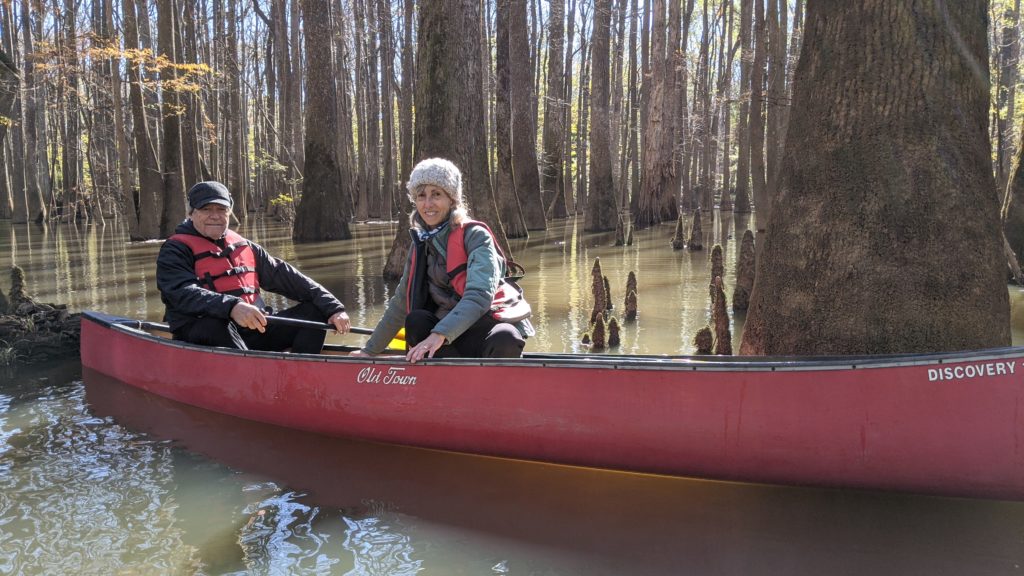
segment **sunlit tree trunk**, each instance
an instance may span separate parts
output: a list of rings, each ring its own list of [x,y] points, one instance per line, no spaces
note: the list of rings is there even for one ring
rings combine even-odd
[[[632,198],[639,193],[640,169],[638,163],[638,136],[637,115],[639,103],[639,88],[637,46],[637,29],[640,16],[637,10],[637,0],[630,0],[629,10],[630,14],[629,23],[628,43],[625,52],[625,56],[628,60],[626,117],[623,123],[624,127],[622,138],[621,179],[619,183],[620,193],[620,211],[625,218],[625,211],[631,204]]]
[[[44,201],[40,181],[40,174],[45,172],[46,168],[42,161],[46,158],[39,158],[40,144],[38,125],[41,114],[40,107],[42,87],[37,84],[39,80],[36,75],[34,58],[26,58],[24,69],[24,91],[22,101],[24,124],[23,128],[25,156],[24,160],[26,217],[38,223],[44,222],[48,217],[48,207]],[[28,0],[21,0],[22,16],[22,38],[25,56],[34,53],[33,31],[31,24],[31,15]]]
[[[413,166],[413,119],[412,114],[414,90],[414,77],[413,44],[414,0],[404,0],[403,27],[403,41],[401,54],[402,74],[402,85],[400,101],[400,133],[401,149],[400,178],[403,185],[407,180]],[[408,206],[406,202],[400,202],[401,207]]]
[[[652,10],[650,61],[650,89],[646,94],[646,123],[644,127],[644,136],[646,144],[643,154],[643,169],[640,196],[634,218],[634,223],[637,228],[642,229],[661,222],[660,204],[667,181],[671,178],[672,158],[672,150],[665,150],[666,132],[670,129],[666,124],[666,106],[672,107],[666,102],[672,76],[666,69],[666,21],[664,0],[654,0]]]
[[[228,103],[227,116],[224,120],[228,130],[227,155],[227,183],[234,197],[236,214],[243,217],[250,211],[249,200],[250,192],[243,168],[246,136],[244,132],[245,122],[242,103],[243,89],[242,79],[243,69],[239,54],[239,4],[241,0],[228,0],[228,32],[226,40],[226,73],[230,88]]]
[[[524,238],[528,236],[527,226],[524,218],[522,206],[517,191],[513,165],[511,75],[509,23],[510,0],[496,0],[495,34],[496,40],[495,55],[494,124],[495,156],[494,192],[499,214],[508,238]]]
[[[721,126],[717,131],[722,137],[721,156],[721,194],[720,209],[724,212],[732,211],[733,205],[731,182],[730,158],[731,154],[731,118],[732,102],[731,93],[732,67],[735,50],[729,46],[733,36],[734,11],[731,2],[724,0],[722,4],[725,22],[725,33],[722,37],[720,45],[719,68],[718,74],[720,86],[717,99],[717,109],[722,121]]]
[[[331,27],[331,13],[329,0],[302,0],[306,49],[307,90],[309,95],[306,108],[305,177],[303,181],[302,198],[296,210],[293,238],[297,241],[319,241],[352,238],[348,223],[350,215],[349,204],[343,196],[342,184],[345,180],[337,153],[338,113],[336,103],[336,90],[333,74]]]
[[[159,194],[163,187],[163,180],[154,147],[150,135],[142,87],[142,76],[140,72],[140,62],[129,60],[127,68],[128,72],[130,103],[133,120],[133,138],[135,146],[137,169],[139,181],[139,224],[136,239],[152,239],[160,237],[159,220],[160,213]],[[134,0],[122,0],[126,50],[138,49],[139,42],[136,24],[136,6]]]
[[[739,114],[736,127],[738,149],[737,156],[736,188],[734,208],[735,213],[747,213],[751,212],[750,197],[750,133],[749,129],[750,113],[750,81],[752,62],[753,58],[751,36],[752,18],[752,0],[741,0],[739,32],[741,56],[740,65],[739,104]]]
[[[870,3],[812,2],[808,5],[803,49],[794,81],[794,109],[782,163],[779,198],[772,210],[757,269],[741,350],[743,354],[839,355],[932,352],[1010,345],[1009,303],[987,124],[990,97],[986,29],[986,3],[982,0],[910,5],[902,0],[882,0]]]
[[[564,87],[563,75],[564,59],[565,0],[551,0],[549,5],[547,59],[547,79],[544,102],[543,149],[540,161],[540,174],[542,195],[549,206],[554,208],[547,213],[548,218],[565,218],[565,206],[561,176],[563,160],[562,152],[565,129],[563,123],[565,101],[563,97]]]
[[[516,193],[526,226],[530,230],[542,230],[546,229],[545,212],[541,195],[537,156],[537,134],[535,116],[533,81],[527,25],[527,0],[500,0],[509,2],[509,47],[512,150],[513,170]]]
[[[997,148],[996,173],[997,190],[1002,194],[1010,176],[1015,141],[1013,128],[1017,82],[1019,78],[1020,34],[1019,30],[1020,18],[1020,0],[1013,0],[1001,15],[1001,26],[996,54],[998,65],[998,82],[996,94],[996,144]]]
[[[567,35],[565,53],[565,64],[563,97],[565,101],[562,118],[562,124],[565,128],[563,135],[563,160],[562,187],[564,208],[566,215],[575,214],[576,210],[576,203],[572,175],[572,111],[573,89],[574,81],[573,70],[575,38],[576,6],[578,0],[568,0],[567,21]],[[557,202],[552,210],[553,216],[557,217],[559,210]]]
[[[595,0],[594,14],[595,14],[593,39],[591,111],[592,119],[590,135],[590,179],[585,224],[585,231],[604,231],[615,230],[617,223],[617,211],[612,173],[612,168],[614,160],[611,156],[611,144],[609,120],[609,35],[611,11],[611,0]]]
[[[395,180],[394,171],[395,148],[393,142],[394,130],[393,107],[393,66],[394,54],[391,24],[390,2],[386,0],[377,0],[380,35],[381,57],[381,130],[382,135],[381,150],[381,202],[380,215],[386,218],[391,218],[393,199],[395,193]]]
[[[479,30],[480,6],[476,0],[440,0],[422,4],[419,9],[417,55],[415,147],[417,158],[444,157],[455,163],[462,172],[464,193],[474,218],[488,222],[506,254],[510,255],[508,243],[498,218],[488,170],[486,143],[485,105],[483,97],[483,67],[481,57],[482,39],[480,33],[466,33]],[[395,277],[395,262],[404,261],[398,234],[393,245],[385,277]]]
[[[161,114],[163,125],[162,166],[163,186],[162,214],[160,224],[160,235],[165,238],[173,234],[175,227],[185,216],[185,189],[182,165],[180,117],[179,113],[180,105],[177,90],[174,86],[177,79],[177,73],[174,66],[166,66],[161,71],[161,81],[163,85]],[[177,63],[175,41],[175,15],[177,11],[174,0],[157,0],[158,14],[158,53],[172,63]]]
[[[64,26],[63,55],[65,68],[64,117],[63,121],[64,133],[62,152],[62,174],[65,205],[65,214],[75,219],[85,216],[85,208],[80,176],[80,167],[82,160],[82,133],[80,117],[80,97],[78,51],[77,16],[76,4],[74,0],[64,0]]]
[[[194,93],[187,92],[178,96],[182,106],[181,121],[181,137],[184,186],[186,189],[196,182],[207,179],[203,172],[203,165],[199,142],[199,126],[201,126],[201,112],[198,99]],[[183,16],[181,21],[183,28],[177,35],[178,39],[182,41],[182,45],[177,47],[178,53],[182,55],[185,63],[194,64],[200,62],[197,47],[197,36],[195,7],[195,0],[183,0]]]
[[[770,207],[766,181],[765,148],[765,111],[764,92],[767,56],[767,39],[764,0],[753,0],[755,5],[754,16],[754,57],[751,71],[749,125],[752,188],[757,233],[765,231]],[[759,247],[764,245],[758,240]]]

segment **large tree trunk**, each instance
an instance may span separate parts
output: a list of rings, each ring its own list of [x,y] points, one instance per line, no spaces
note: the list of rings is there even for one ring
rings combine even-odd
[[[750,191],[750,145],[751,137],[749,129],[750,113],[750,83],[752,56],[751,28],[752,24],[752,0],[741,0],[739,32],[741,53],[740,70],[740,104],[736,130],[738,143],[737,160],[736,185],[734,208],[734,213],[747,213],[751,212]]]
[[[638,164],[638,138],[639,128],[637,124],[639,105],[637,38],[638,22],[641,18],[637,11],[637,0],[629,0],[630,20],[629,28],[628,43],[625,54],[629,60],[627,77],[628,95],[627,112],[624,124],[621,166],[622,179],[619,183],[620,195],[619,202],[621,218],[626,218],[633,198],[639,194],[640,184],[640,168]]]
[[[482,40],[478,32],[480,20],[480,4],[475,0],[440,0],[421,4],[419,13],[417,54],[415,151],[418,158],[445,157],[457,165],[462,172],[464,197],[475,218],[487,222],[495,233],[498,243],[509,257],[508,243],[498,217],[488,171],[487,142],[483,93],[483,65],[480,57]],[[394,243],[384,275],[391,278],[396,276],[394,262],[405,261],[400,231]]]
[[[794,82],[794,109],[782,164],[780,198],[773,207],[755,282],[741,350],[743,354],[870,354],[932,352],[1010,345],[1010,323],[998,204],[991,167],[991,145],[986,135],[989,89],[985,1],[908,4],[902,0],[883,0],[871,3],[813,2],[808,5],[804,44]]]
[[[3,158],[5,170],[0,174],[5,186],[10,202],[12,224],[23,224],[29,221],[29,208],[25,192],[27,185],[25,181],[26,171],[22,165],[23,153],[27,137],[24,133],[27,122],[20,123],[4,123],[0,129],[5,133],[10,132],[10,146],[4,146]],[[18,80],[17,67],[14,58],[18,58],[15,51],[12,16],[6,6],[0,6],[3,33],[2,48],[6,59],[2,66],[16,72],[14,78]],[[23,117],[27,107],[15,92],[11,97],[10,106],[5,115],[10,118]]]
[[[80,95],[77,38],[77,12],[74,0],[64,0],[64,32],[65,74],[66,86],[64,94],[65,114],[63,126],[65,130],[62,152],[62,168],[65,214],[70,218],[78,219],[85,216],[85,205],[80,180],[80,168],[82,161],[82,133],[80,117]]]
[[[236,215],[244,218],[250,210],[249,203],[250,192],[247,180],[244,176],[243,164],[245,152],[244,116],[242,106],[242,80],[243,70],[239,54],[238,32],[239,26],[239,4],[241,0],[228,0],[228,32],[226,40],[226,73],[231,91],[228,100],[227,118],[225,122],[229,132],[227,143],[227,183],[234,197]]]
[[[130,86],[129,93],[133,122],[133,137],[135,145],[137,168],[139,183],[139,225],[133,240],[160,238],[159,221],[159,194],[163,187],[163,180],[150,133],[142,87],[142,77],[140,71],[141,62],[129,60],[127,68]],[[125,37],[125,49],[130,50],[140,48],[136,22],[136,6],[134,0],[123,0],[123,6]]]
[[[996,182],[1000,193],[1004,192],[1010,176],[1014,146],[1013,127],[1015,107],[1016,89],[1019,73],[1018,69],[1020,50],[1020,34],[1019,30],[1020,12],[1020,0],[1013,0],[1012,8],[1007,7],[1002,15],[999,46],[996,55],[998,63],[998,84],[996,94],[997,135]]]
[[[495,34],[496,40],[495,55],[494,123],[495,157],[494,192],[499,214],[508,238],[528,238],[528,231],[521,203],[517,194],[516,182],[513,168],[511,75],[510,64],[509,19],[510,0],[496,0]]]
[[[767,188],[765,158],[765,111],[764,92],[767,56],[767,39],[764,0],[754,0],[755,7],[754,26],[754,56],[751,73],[749,113],[749,128],[751,161],[752,195],[754,204],[756,228],[758,233],[765,231],[770,208]],[[758,240],[759,247],[764,245]]]
[[[395,181],[394,170],[395,148],[393,142],[394,130],[393,107],[393,66],[394,54],[389,0],[377,0],[380,36],[381,56],[381,129],[382,136],[381,177],[381,195],[380,216],[390,219],[393,209],[393,198],[395,194]]]
[[[367,83],[371,81],[368,77],[367,65],[369,58],[365,56],[366,18],[362,0],[353,0],[352,4],[354,21],[355,71],[355,95],[356,115],[358,123],[358,144],[355,151],[357,156],[355,207],[356,206],[355,216],[357,221],[367,221],[370,216],[370,193],[369,176],[370,168],[368,164],[369,154],[367,150],[370,139],[368,135],[372,115],[369,106]]]
[[[563,65],[565,5],[563,0],[550,0],[548,30],[547,86],[544,101],[543,150],[540,163],[541,189],[546,202],[556,208],[548,216],[558,218],[565,218],[565,206],[561,176],[563,163],[564,113],[565,102],[564,98]]]
[[[201,114],[199,101],[194,93],[187,92],[178,96],[183,107],[181,119],[181,125],[182,161],[184,184],[186,188],[197,182],[205,179],[202,168],[202,160],[199,142],[199,126],[201,126]],[[190,64],[195,64],[200,62],[196,45],[197,37],[195,6],[194,0],[184,0],[182,24],[184,29],[176,36],[183,41],[183,45],[177,47],[177,52],[183,56],[183,61]]]
[[[305,144],[305,175],[301,200],[296,210],[293,238],[297,241],[319,241],[352,238],[348,223],[350,215],[349,204],[342,195],[344,178],[338,158],[337,147],[338,114],[336,103],[336,89],[333,74],[330,1],[326,0],[302,0],[306,46],[307,94]]]
[[[413,40],[412,27],[413,29],[414,0],[404,0],[403,29],[403,42],[401,54],[402,72],[402,85],[400,99],[400,132],[401,150],[400,177],[402,184],[406,182],[413,167],[413,117],[412,112],[415,87],[414,83]],[[409,202],[401,202],[400,207],[407,207]]]
[[[617,223],[617,210],[612,173],[612,168],[614,160],[611,156],[611,144],[609,120],[609,37],[611,4],[610,0],[595,0],[595,14],[592,50],[592,79],[590,149],[589,192],[586,212],[585,231],[606,231],[615,230]]]
[[[39,157],[39,138],[38,121],[41,116],[39,103],[44,101],[38,96],[43,87],[37,85],[38,79],[36,75],[34,58],[25,57],[24,82],[25,89],[22,104],[24,123],[23,127],[25,156],[24,165],[25,198],[20,201],[26,205],[25,217],[40,223],[47,219],[48,211],[42,195],[40,184],[40,172],[45,173],[46,167]],[[21,0],[22,14],[22,29],[24,52],[26,56],[34,53],[33,35],[28,0]]]
[[[372,0],[362,0],[367,2],[365,13],[368,30],[366,37],[366,59],[367,73],[365,86],[368,117],[366,134],[359,137],[366,143],[365,153],[367,173],[365,174],[369,200],[369,217],[374,218],[381,216],[381,203],[380,120],[381,112],[379,84],[378,86],[379,67],[377,35],[373,32],[377,27],[376,13],[373,9]]]
[[[569,6],[567,12],[567,37],[565,53],[565,71],[563,77],[565,84],[563,91],[563,95],[565,102],[563,109],[562,124],[565,128],[563,135],[563,159],[562,188],[563,196],[561,200],[557,200],[552,208],[552,217],[558,217],[561,209],[568,215],[576,213],[576,203],[572,175],[572,132],[571,128],[573,91],[573,71],[575,36],[576,8],[577,0],[569,0]],[[565,204],[560,208],[559,203]]]
[[[182,162],[180,118],[179,112],[180,104],[177,91],[174,85],[178,75],[172,65],[161,69],[161,81],[163,85],[161,113],[163,122],[163,144],[162,148],[163,188],[162,216],[160,222],[160,236],[166,238],[173,234],[175,228],[185,215],[185,189]],[[176,63],[175,30],[176,9],[174,0],[158,0],[158,43],[160,55]]]
[[[509,3],[509,47],[512,148],[513,172],[516,192],[527,228],[531,230],[546,230],[545,211],[540,190],[537,155],[536,127],[533,82],[530,58],[530,43],[528,37],[526,0],[501,0]]]
[[[644,136],[646,144],[643,153],[642,183],[636,211],[633,216],[636,228],[642,229],[661,222],[660,201],[664,193],[663,189],[671,178],[672,162],[672,151],[665,149],[667,122],[666,107],[671,108],[667,101],[667,92],[670,80],[675,76],[666,72],[666,28],[664,0],[654,0],[652,18],[650,64],[650,90],[646,91],[646,123],[644,127]]]

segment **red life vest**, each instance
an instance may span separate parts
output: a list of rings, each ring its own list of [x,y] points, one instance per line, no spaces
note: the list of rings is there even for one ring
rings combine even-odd
[[[460,297],[464,294],[467,277],[468,255],[465,248],[464,240],[465,230],[472,226],[480,226],[489,234],[503,263],[507,261],[490,228],[483,222],[467,220],[460,226],[453,227],[448,237],[447,244],[446,269],[451,286]],[[491,315],[497,321],[514,323],[529,317],[532,311],[524,297],[522,289],[510,278],[502,278],[491,302]]]
[[[229,229],[224,236],[225,246],[222,250],[216,243],[202,236],[187,234],[176,234],[168,238],[187,245],[191,250],[195,258],[195,271],[197,279],[202,287],[219,293],[237,296],[249,304],[255,304],[259,297],[259,281],[256,272],[256,261],[255,254],[247,240]]]

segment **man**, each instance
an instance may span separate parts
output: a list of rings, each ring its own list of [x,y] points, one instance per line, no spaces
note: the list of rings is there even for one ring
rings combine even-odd
[[[229,228],[233,200],[227,188],[219,182],[207,181],[196,184],[188,191],[188,217],[162,246],[157,259],[157,283],[165,309],[165,316],[175,339],[206,345],[276,351],[290,348],[293,352],[317,354],[321,351],[326,335],[324,330],[287,326],[268,322],[267,317],[271,312],[261,297],[261,290],[273,292],[298,302],[296,306],[280,312],[277,316],[322,322],[326,319],[340,333],[349,332],[351,324],[342,303],[322,286],[283,261],[271,256],[260,246],[245,239]]]

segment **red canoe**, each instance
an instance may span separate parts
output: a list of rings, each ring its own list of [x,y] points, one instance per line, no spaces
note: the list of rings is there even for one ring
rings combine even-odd
[[[87,312],[82,315],[81,354],[83,366],[161,396],[225,414],[327,435],[584,466],[724,480],[893,490],[946,495],[1024,500],[1024,419],[1020,418],[1024,393],[1024,347],[954,353],[853,358],[741,358],[536,354],[513,360],[460,359],[410,364],[395,358],[350,358],[337,346],[320,355],[256,352],[202,347],[171,341],[149,323]]]

